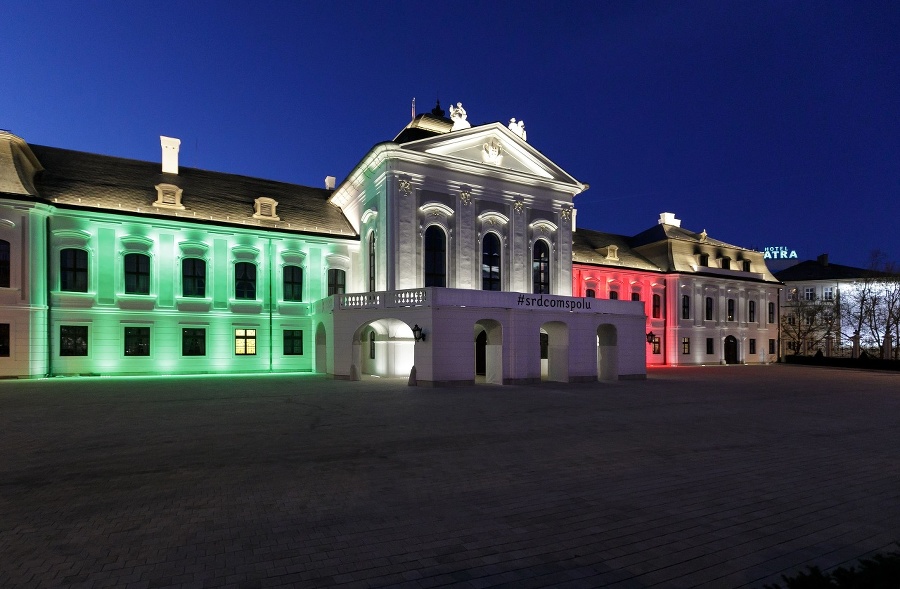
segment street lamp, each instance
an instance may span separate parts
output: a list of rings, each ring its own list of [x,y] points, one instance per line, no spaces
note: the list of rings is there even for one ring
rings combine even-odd
[[[646,334],[646,340],[648,344],[652,344],[656,338],[655,334],[651,331]]]
[[[415,324],[412,330],[414,337],[415,342],[425,341],[426,335],[421,327]]]

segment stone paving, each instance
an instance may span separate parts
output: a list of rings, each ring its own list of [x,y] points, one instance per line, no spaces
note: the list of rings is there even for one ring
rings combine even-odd
[[[900,535],[900,375],[782,365],[651,369],[648,381],[562,385],[420,389],[396,380],[332,381],[316,375],[281,375],[142,378],[72,378],[0,382],[0,587],[441,587],[760,587],[813,564],[827,569],[879,551],[894,550]]]

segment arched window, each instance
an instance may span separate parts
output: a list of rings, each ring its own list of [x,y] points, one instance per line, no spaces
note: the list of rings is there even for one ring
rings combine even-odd
[[[335,269],[333,268],[328,270],[328,274],[327,295],[329,296],[337,294],[345,294],[346,290],[346,278],[345,271],[341,269]]]
[[[432,286],[441,287],[446,287],[446,235],[441,227],[433,225],[426,229],[424,240],[424,286],[428,287]]]
[[[302,301],[303,281],[303,270],[300,266],[288,265],[283,268],[283,299],[286,301]]]
[[[375,231],[369,233],[368,256],[369,284],[368,292],[375,292],[376,288],[376,252]]]
[[[60,250],[60,290],[74,292],[88,292],[88,256],[85,250],[70,248]]]
[[[206,276],[205,267],[206,265],[204,260],[196,258],[184,258],[182,261],[182,297],[205,297],[205,282]]]
[[[482,246],[482,290],[498,291],[502,290],[501,279],[501,258],[500,239],[495,233],[486,233],[483,239]]]
[[[127,294],[141,294],[146,295],[150,293],[150,256],[139,253],[129,253],[124,256],[124,277],[125,281],[124,292]]]
[[[255,264],[247,262],[239,262],[235,264],[235,299],[252,300],[256,300],[256,268]]]
[[[374,360],[376,356],[376,335],[374,330],[370,332],[369,341],[369,357]]]
[[[596,291],[593,289],[588,288],[590,289],[586,289],[585,294],[586,297],[591,298],[596,298]]]
[[[10,287],[10,243],[4,240],[0,240],[0,287]]]
[[[542,240],[538,240],[534,242],[532,268],[533,274],[533,292],[537,294],[550,294],[550,264],[549,247],[546,241]]]

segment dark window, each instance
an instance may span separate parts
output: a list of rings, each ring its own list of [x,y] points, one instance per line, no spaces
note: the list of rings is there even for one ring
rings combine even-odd
[[[596,293],[594,289],[586,289],[585,296],[589,298],[596,298]]]
[[[88,356],[88,326],[66,326],[64,325],[60,327],[60,356]]]
[[[235,355],[256,355],[256,329],[242,329],[235,329]]]
[[[346,278],[345,271],[341,269],[329,269],[328,274],[327,295],[329,296],[337,294],[345,294],[346,288]]]
[[[125,294],[141,294],[146,295],[150,293],[150,257],[144,254],[136,253],[132,253],[124,255],[124,267],[125,289]]]
[[[652,351],[653,354],[661,354],[661,341],[660,336],[654,335],[653,339],[651,343]]]
[[[768,322],[770,323],[774,323],[775,321],[775,303],[773,302],[769,302],[768,305]]]
[[[722,260],[722,268],[725,269],[730,269],[731,267],[731,259],[728,257],[723,257]]]
[[[0,324],[0,357],[10,357],[10,324]]]
[[[126,327],[124,330],[124,356],[150,356],[150,327]]]
[[[703,267],[708,267],[709,265],[709,255],[707,254],[700,254],[699,259],[699,265]]]
[[[609,299],[612,300],[618,300],[619,296],[617,291],[610,291],[609,295]]]
[[[545,360],[549,358],[549,333],[540,332],[540,347],[541,359]]]
[[[302,301],[303,281],[303,269],[297,266],[289,265],[283,268],[283,296],[285,301]]]
[[[205,340],[206,328],[182,328],[182,356],[206,356]]]
[[[534,243],[533,252],[532,270],[533,274],[533,292],[537,294],[550,294],[550,270],[549,247],[546,241],[538,240]]]
[[[752,323],[756,321],[756,302],[751,300],[752,301],[748,301],[748,321]]]
[[[640,301],[640,294],[638,293],[632,293],[631,296],[631,300],[634,301]]]
[[[369,280],[369,292],[375,292],[376,288],[376,248],[375,233],[371,232],[369,237],[368,258]]]
[[[714,338],[706,338],[706,354],[710,355],[715,353],[714,352]]]
[[[713,320],[713,308],[714,310],[713,298],[709,297],[706,297],[705,302],[705,320]]]
[[[661,318],[661,296],[658,294],[652,294],[652,318]]]
[[[303,355],[303,330],[284,330],[283,335],[283,351],[284,355]]]
[[[751,338],[750,340],[749,338],[749,354],[755,354],[756,352],[756,340]]]
[[[735,303],[734,299],[727,299],[727,321],[735,321]]]
[[[498,291],[502,290],[501,279],[501,246],[499,237],[493,233],[488,233],[483,237],[482,250],[482,290]]]
[[[769,353],[771,354],[775,354],[776,352],[776,340],[774,339],[769,339]]]
[[[60,288],[63,291],[78,292],[88,292],[88,256],[85,250],[68,248],[60,251]]]
[[[10,245],[8,241],[0,240],[0,287],[10,287]]]
[[[690,319],[690,295],[682,295],[682,314],[681,312],[682,319]]]
[[[746,273],[751,271],[751,264],[750,260],[743,260],[743,269]]]
[[[182,296],[187,297],[205,297],[206,265],[204,260],[196,258],[186,258],[182,260]]]
[[[256,300],[256,268],[255,264],[246,262],[239,262],[235,264],[235,299],[248,300]]]
[[[690,338],[686,337],[682,337],[682,353],[685,354],[690,354]]]
[[[424,287],[446,287],[446,235],[442,228],[433,224],[426,230],[424,238]]]
[[[376,336],[374,331],[371,331],[369,338],[369,358],[374,360],[376,356]]]

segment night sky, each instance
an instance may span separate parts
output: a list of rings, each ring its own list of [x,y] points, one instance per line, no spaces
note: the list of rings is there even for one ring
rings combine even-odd
[[[2,10],[0,126],[33,143],[152,161],[160,160],[159,134],[181,138],[181,165],[318,186],[331,174],[342,180],[375,143],[392,139],[409,121],[413,96],[420,112],[462,101],[473,124],[524,119],[529,143],[591,188],[576,199],[578,226],[631,235],[655,224],[660,212],[673,211],[685,227],[745,247],[787,246],[805,260],[828,251],[832,262],[865,267],[874,248],[900,263],[900,2],[735,2],[338,2],[30,2],[5,2]]]

